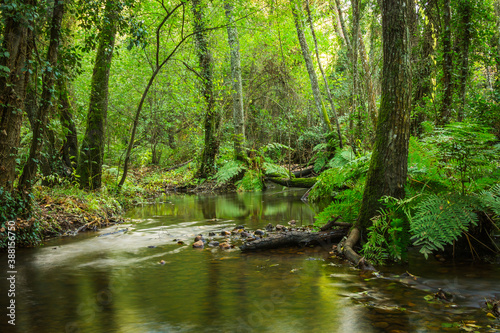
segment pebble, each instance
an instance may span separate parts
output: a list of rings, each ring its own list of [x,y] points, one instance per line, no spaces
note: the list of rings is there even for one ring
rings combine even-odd
[[[204,248],[204,242],[202,240],[198,240],[200,241],[196,241],[193,245],[193,248]]]

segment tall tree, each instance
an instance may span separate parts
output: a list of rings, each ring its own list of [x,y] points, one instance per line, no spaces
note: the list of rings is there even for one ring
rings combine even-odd
[[[404,197],[404,185],[406,181],[408,152],[411,99],[411,71],[409,57],[409,40],[407,22],[407,0],[383,0],[382,5],[383,52],[383,69],[381,102],[376,130],[376,136],[359,215],[355,227],[351,232],[346,243],[346,253],[351,260],[358,261],[359,257],[352,250],[352,246],[359,240],[360,230],[365,230],[370,225],[372,217],[376,215],[377,211],[381,206],[379,199],[384,196],[390,196],[398,198]]]
[[[290,3],[295,25],[297,34],[303,57],[309,76],[311,87],[312,90],[316,108],[323,122],[323,124],[326,130],[331,131],[333,130],[326,109],[323,104],[319,87],[317,76],[315,71],[307,42],[305,37],[304,30],[302,25],[301,16],[301,7],[297,4],[297,0],[290,0]]]
[[[99,42],[93,72],[91,81],[89,109],[87,117],[86,131],[83,140],[79,160],[77,172],[79,176],[80,186],[84,188],[95,189],[101,188],[102,163],[103,165],[105,134],[104,127],[106,122],[108,102],[108,90],[109,76],[116,36],[118,20],[121,9],[121,5],[120,0],[106,0],[103,23],[99,33],[98,40]]]
[[[443,0],[443,31],[442,35],[443,53],[443,63],[442,67],[443,75],[443,82],[444,90],[442,102],[438,119],[436,119],[436,123],[441,126],[449,122],[451,117],[451,111],[453,96],[452,71],[453,71],[453,53],[451,39],[451,9],[450,0]]]
[[[29,73],[27,69],[31,54],[29,41],[33,27],[35,0],[26,0],[22,1],[13,1],[9,4],[3,1],[0,5],[1,13],[4,23],[2,49],[2,53],[0,57],[0,178],[0,187],[11,192],[16,175],[15,172],[20,140],[20,134],[26,89]]]
[[[59,0],[54,3],[50,32],[49,30],[49,46],[46,59],[47,67],[45,68],[42,80],[42,89],[41,104],[38,113],[37,119],[34,123],[32,140],[29,155],[18,183],[18,190],[30,189],[38,168],[41,148],[44,140],[43,136],[47,125],[49,113],[52,108],[54,96],[56,77],[56,71],[61,30],[61,24],[65,9],[65,0]]]
[[[233,12],[233,7],[230,0],[224,0],[225,13],[228,21],[227,29],[228,37],[228,43],[230,47],[231,66],[231,70],[233,106],[234,140],[234,145],[235,153],[237,160],[242,154],[242,145],[245,139],[244,109],[241,70],[241,65],[238,35],[237,29],[234,23]]]
[[[65,134],[62,150],[62,159],[67,168],[72,171],[77,169],[78,149],[78,140],[76,127],[71,110],[72,110],[67,83],[65,78],[59,78],[58,82],[59,100],[60,104],[59,109],[59,113],[62,127]]]
[[[459,93],[460,102],[458,106],[458,111],[457,120],[462,121],[464,117],[464,109],[466,101],[466,90],[469,71],[469,56],[473,27],[471,20],[474,8],[473,7],[472,0],[458,0],[457,5],[458,27],[459,25],[457,41],[459,69],[458,77]]]
[[[219,118],[215,103],[213,76],[213,59],[209,47],[203,11],[204,7],[203,0],[192,0],[192,7],[194,21],[195,41],[199,64],[201,71],[200,75],[201,79],[201,91],[204,99],[206,111],[204,125],[205,135],[204,142],[204,146],[201,159],[201,163],[198,171],[197,176],[201,178],[206,178],[214,174],[215,168],[215,158],[218,152],[219,144],[217,137],[219,125]]]
[[[309,4],[309,0],[306,0],[306,9],[308,16],[308,20],[312,37],[314,42],[316,59],[325,85],[325,89],[327,93],[327,97],[329,101],[331,108],[335,118],[338,139],[339,141],[339,147],[343,149],[343,142],[337,112],[334,104],[332,95],[330,89],[328,80],[320,60],[318,44],[314,28],[311,12]]]

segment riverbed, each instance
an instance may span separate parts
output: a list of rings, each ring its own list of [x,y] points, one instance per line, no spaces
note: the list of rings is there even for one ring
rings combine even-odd
[[[8,317],[2,312],[1,332],[248,332],[456,332],[461,331],[500,332],[500,321],[488,317],[483,300],[500,295],[500,269],[499,264],[439,262],[432,258],[426,260],[415,251],[411,251],[409,264],[384,267],[378,274],[363,274],[339,258],[333,258],[328,249],[317,247],[285,249],[254,253],[243,253],[237,248],[222,250],[218,248],[192,249],[194,238],[197,234],[208,235],[241,226],[248,230],[263,229],[268,223],[285,225],[293,219],[298,227],[312,225],[318,207],[300,201],[303,191],[276,188],[260,193],[239,193],[223,195],[162,196],[157,202],[140,205],[128,211],[126,223],[95,232],[84,233],[77,236],[56,238],[35,249],[16,249],[16,326],[7,324]],[[7,254],[1,253],[1,308],[8,307]],[[437,300],[433,296],[440,288],[452,294],[453,301]]]

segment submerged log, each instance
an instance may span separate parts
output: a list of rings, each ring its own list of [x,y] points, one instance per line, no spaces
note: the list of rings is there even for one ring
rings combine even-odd
[[[275,183],[283,186],[292,187],[306,188],[310,188],[315,184],[317,180],[316,177],[308,178],[290,178],[272,177],[268,177],[267,179]]]
[[[339,229],[325,232],[290,231],[289,231],[272,234],[268,237],[259,239],[245,243],[239,248],[243,251],[266,250],[287,247],[295,247],[297,246],[302,247],[310,245],[319,245],[327,247],[330,249],[333,243],[337,243],[348,234],[348,229]]]
[[[294,171],[292,171],[292,174],[296,177],[305,177],[313,173],[314,169],[314,165],[313,165],[306,168],[300,170]]]

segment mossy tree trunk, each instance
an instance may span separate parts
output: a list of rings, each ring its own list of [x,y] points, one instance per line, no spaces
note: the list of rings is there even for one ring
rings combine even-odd
[[[458,40],[457,44],[458,49],[459,63],[458,80],[459,78],[459,97],[460,101],[458,108],[457,120],[462,121],[465,116],[464,111],[466,100],[466,90],[469,73],[469,56],[472,34],[472,29],[473,29],[471,20],[474,8],[473,7],[472,0],[459,0],[457,3],[457,14],[459,23]]]
[[[35,6],[35,0],[26,0],[22,2],[14,1],[17,6],[4,7],[1,13],[4,25],[3,31],[2,53],[0,57],[0,187],[9,192],[13,190],[13,184],[15,179],[23,111],[29,73],[26,69],[31,53],[29,40],[31,35]]]
[[[56,71],[59,48],[61,29],[61,24],[65,9],[65,0],[57,0],[54,4],[51,26],[49,33],[49,46],[47,54],[47,66],[45,69],[42,80],[42,89],[41,104],[39,109],[37,118],[33,125],[33,135],[28,159],[24,167],[18,183],[18,188],[20,191],[31,188],[35,176],[39,167],[40,154],[44,139],[44,133],[46,129],[50,112],[52,108],[55,88],[56,76]]]
[[[326,109],[323,104],[319,87],[317,76],[315,71],[307,42],[305,36],[303,26],[302,27],[301,14],[302,10],[299,4],[297,4],[297,0],[290,0],[290,3],[295,25],[297,34],[303,57],[309,77],[316,108],[324,126],[327,131],[332,131],[333,129],[328,116]]]
[[[231,64],[232,91],[233,105],[234,141],[234,146],[236,159],[241,159],[243,154],[242,147],[244,145],[245,139],[244,109],[242,84],[241,69],[241,65],[238,35],[237,29],[234,23],[233,13],[233,7],[230,0],[224,0],[225,13],[228,21],[227,29],[228,37],[228,43],[230,48]]]
[[[422,37],[421,36],[419,55],[415,69],[414,82],[415,87],[412,104],[415,115],[412,120],[411,127],[411,132],[417,135],[421,133],[421,124],[425,119],[425,115],[421,110],[425,105],[426,99],[433,96],[434,87],[432,82],[436,75],[433,75],[435,64],[435,50],[436,34],[434,14],[435,6],[434,8],[435,2],[430,0],[424,8],[424,13],[425,17],[424,22],[425,25]]]
[[[216,109],[213,82],[213,59],[210,51],[206,34],[205,24],[203,11],[204,7],[203,0],[192,0],[192,8],[194,19],[195,41],[199,64],[201,71],[200,75],[201,79],[201,91],[204,99],[206,112],[205,116],[204,127],[205,132],[204,143],[200,166],[197,175],[200,178],[207,178],[215,173],[215,159],[218,152],[219,144],[218,140],[219,116]]]
[[[117,23],[119,12],[119,5],[117,0],[107,0],[105,6],[104,20],[98,38],[99,42],[92,76],[89,107],[85,134],[83,139],[79,157],[77,172],[79,176],[79,180],[81,188],[98,189],[101,187],[101,180],[104,151],[105,133],[104,128],[107,116],[108,96],[108,88],[109,76],[117,28]]]
[[[407,175],[407,168],[411,99],[411,77],[409,39],[407,28],[407,7],[406,0],[384,0],[382,10],[383,42],[383,70],[381,103],[376,132],[376,137],[365,187],[362,204],[356,226],[360,229],[366,229],[371,223],[371,218],[376,215],[377,211],[380,207],[379,199],[383,196],[389,196],[400,198],[404,197],[404,186]]]
[[[443,17],[443,31],[442,35],[443,51],[443,63],[442,67],[443,73],[443,82],[444,90],[442,102],[438,118],[436,121],[436,125],[442,126],[446,124],[450,121],[453,96],[452,71],[453,69],[453,59],[451,37],[451,9],[450,0],[444,0]]]
[[[65,80],[61,78],[58,83],[59,89],[59,100],[60,104],[59,113],[63,130],[65,134],[62,150],[62,159],[66,167],[71,170],[75,170],[77,168],[78,150],[78,142],[76,126],[73,117],[71,104],[67,84]]]

